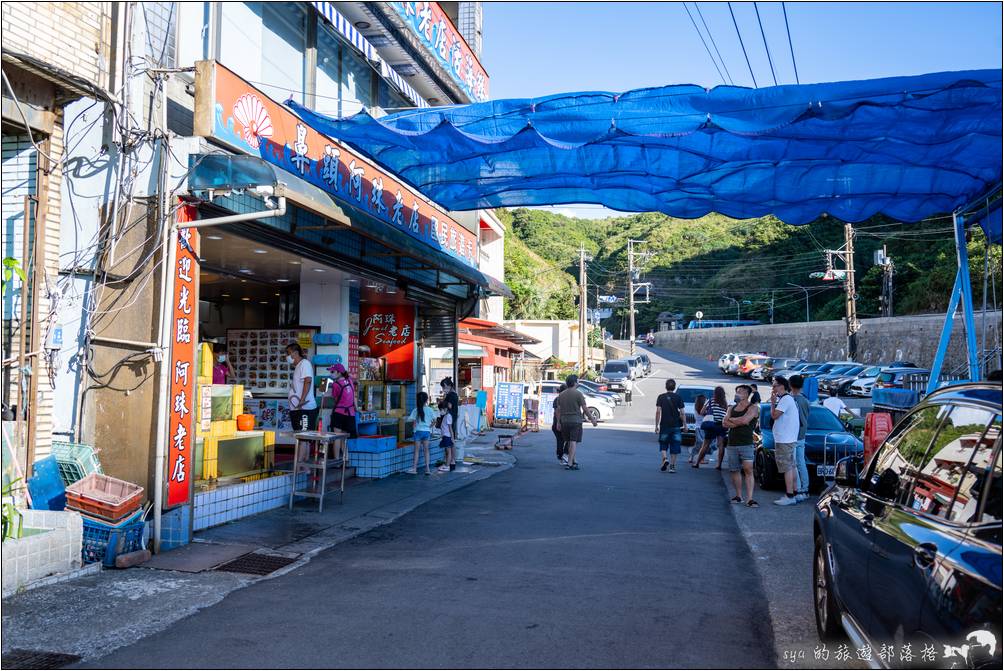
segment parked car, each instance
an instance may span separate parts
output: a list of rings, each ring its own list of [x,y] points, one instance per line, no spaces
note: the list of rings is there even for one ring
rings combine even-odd
[[[734,360],[731,360],[725,372],[731,375],[739,375],[739,368],[741,361],[748,357],[758,355],[751,353],[736,354]]]
[[[825,395],[840,396],[849,394],[850,385],[861,377],[876,377],[881,371],[882,366],[878,365],[870,366],[862,365],[853,367],[842,373],[831,373],[819,379],[819,393]]]
[[[738,355],[734,353],[725,353],[719,358],[718,365],[719,369],[722,373],[726,373],[730,364],[735,360],[737,361]]]
[[[866,465],[857,455],[838,461],[834,484],[823,493],[814,509],[813,601],[818,635],[827,642],[848,636],[857,645],[936,646],[939,666],[1001,669],[1002,574],[1001,443],[1002,389],[1000,383],[975,383],[943,388],[926,397],[900,420]]]
[[[599,395],[606,397],[613,401],[615,405],[619,405],[623,403],[623,397],[619,394],[609,389],[607,385],[599,382],[595,382],[587,380],[580,380],[579,384],[584,390],[588,390]]]
[[[600,395],[581,387],[581,390],[587,402],[587,410],[586,415],[588,419],[596,421],[607,421],[613,419],[615,405],[613,401]],[[553,380],[546,380],[541,383],[541,393],[557,393],[562,383],[561,381]],[[536,390],[530,385],[526,385],[525,392],[528,396],[532,397],[532,392]]]
[[[853,454],[860,454],[863,450],[863,445],[831,411],[820,405],[812,404],[810,408],[805,450],[806,464],[809,472],[811,488],[818,489],[822,485],[824,477],[831,476],[837,458]],[[754,473],[759,486],[764,489],[772,489],[783,485],[783,479],[778,472],[774,455],[773,422],[769,403],[762,403],[760,407],[760,419],[761,443],[755,451]],[[824,456],[824,448],[831,452]]]
[[[694,402],[698,396],[703,394],[707,400],[711,400],[713,393],[713,388],[709,387],[678,386],[676,392],[683,400],[685,407],[686,424],[683,428],[682,433],[682,442],[686,444],[693,444],[695,439],[695,430],[697,418],[695,416]]]
[[[867,367],[862,364],[847,364],[849,365],[836,366],[825,373],[816,375],[819,393],[823,395],[831,395],[830,390],[831,381],[846,375],[856,378],[858,373],[862,372]]]
[[[800,364],[805,363],[803,359],[797,358],[778,358],[767,358],[762,366],[750,375],[751,379],[764,380],[769,380],[772,375],[777,371],[790,369]]]
[[[807,376],[826,364],[809,362],[802,362],[787,369],[777,370],[772,373],[771,377],[780,376],[787,379],[796,374]]]
[[[749,378],[753,371],[761,367],[767,359],[767,357],[762,355],[748,355],[741,358],[738,366],[737,373],[740,376]]]
[[[871,397],[874,385],[881,371],[881,369],[872,376],[863,376],[859,377],[852,382],[848,388],[848,395],[855,397]]]
[[[608,386],[612,391],[621,392],[627,391],[632,380],[630,363],[626,360],[622,359],[614,359],[606,362],[602,371],[600,380]]]
[[[813,369],[809,370],[809,366],[800,373],[803,377],[818,377],[829,373],[838,369],[842,369],[858,365],[854,361],[830,361],[824,363]]]
[[[882,369],[875,382],[874,388],[903,388],[906,376],[913,374],[924,373],[929,373],[930,370],[913,367],[888,367]]]

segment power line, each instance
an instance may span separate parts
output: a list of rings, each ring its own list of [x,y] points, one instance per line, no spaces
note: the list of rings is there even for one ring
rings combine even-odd
[[[753,2],[760,31],[770,67],[771,72],[774,85],[777,86],[777,81],[768,44],[764,32],[757,2]]]
[[[699,2],[694,2],[694,4],[702,23],[715,50],[729,80],[730,85],[735,85],[723,57],[721,55],[714,38],[704,18],[699,6]]]
[[[706,50],[724,85],[726,80],[713,55],[703,35],[699,29],[685,1],[683,2],[683,6],[689,17],[693,26]]]
[[[739,38],[740,44],[755,88],[758,88],[754,73],[750,63],[743,39],[739,30],[738,26],[731,3],[732,2],[727,2],[728,6],[738,38]]]
[[[785,25],[789,46],[796,82],[796,84],[800,84],[795,56],[793,50],[793,46],[791,38],[786,8],[786,2],[781,2],[784,16]]]

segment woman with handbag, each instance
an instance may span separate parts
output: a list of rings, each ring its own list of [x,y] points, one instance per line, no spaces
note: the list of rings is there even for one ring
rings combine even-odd
[[[716,469],[720,471],[724,455],[725,439],[727,432],[722,423],[726,415],[728,404],[723,386],[717,386],[714,390],[713,397],[705,404],[704,415],[701,426],[704,436],[704,440],[696,460],[692,465],[695,468],[699,468],[710,445],[715,444],[717,451],[717,462]]]

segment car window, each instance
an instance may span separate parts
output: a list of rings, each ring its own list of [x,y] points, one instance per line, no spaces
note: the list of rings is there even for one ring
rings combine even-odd
[[[696,399],[698,395],[703,395],[707,398],[711,398],[713,394],[713,389],[689,388],[681,388],[683,387],[677,389],[677,394],[680,396],[684,403],[693,403]]]
[[[608,363],[603,370],[606,372],[628,372],[628,365],[625,363]]]
[[[993,452],[993,441],[987,446],[982,439],[994,414],[988,410],[963,406],[951,406],[926,454],[913,476],[912,488],[904,503],[913,509],[951,521],[966,522],[975,516],[984,477]]]
[[[846,430],[844,426],[834,414],[827,408],[820,406],[810,406],[810,411],[808,425],[808,429],[838,432],[845,432]]]
[[[861,374],[861,377],[875,377],[881,373],[881,366],[874,366],[864,370]]]
[[[914,412],[902,421],[887,438],[876,458],[868,489],[871,495],[892,502],[902,499],[911,482],[911,476],[921,465],[940,422],[942,407],[936,405],[922,408]]]
[[[991,431],[997,434],[998,447],[995,461],[989,475],[990,480],[983,493],[977,520],[979,524],[993,525],[974,532],[981,538],[1000,544],[1002,529],[1001,525],[1002,517],[1002,452],[1000,446],[1001,424],[1001,418],[998,414]]]

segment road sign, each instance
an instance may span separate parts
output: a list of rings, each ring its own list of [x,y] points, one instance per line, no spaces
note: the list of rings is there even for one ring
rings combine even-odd
[[[704,314],[702,311],[698,311],[695,313],[695,317],[699,320],[703,319]]]
[[[599,295],[597,298],[599,303],[615,303],[620,300],[617,296],[611,295]]]

